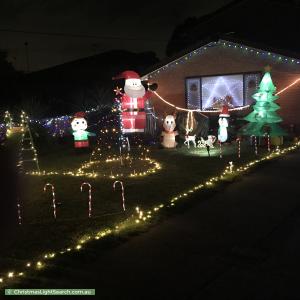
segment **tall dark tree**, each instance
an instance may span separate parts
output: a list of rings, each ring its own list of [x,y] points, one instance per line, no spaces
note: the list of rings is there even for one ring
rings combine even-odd
[[[7,109],[11,109],[18,102],[20,98],[18,86],[23,73],[16,71],[12,64],[8,61],[7,56],[7,52],[0,50],[0,90],[1,106],[1,110]]]
[[[298,26],[297,22],[300,11],[299,0],[233,0],[217,10],[198,18],[190,18],[175,28],[167,47],[166,52],[167,56],[171,56],[177,54],[181,51],[185,51],[190,48],[196,47],[209,39],[215,40],[220,37],[226,39],[242,40],[251,42],[260,45],[270,46],[276,49],[287,49],[294,52],[297,57],[300,47],[300,42],[295,38],[298,34],[297,30]],[[266,16],[270,14],[275,17],[266,22]],[[287,32],[290,34],[278,34]],[[255,16],[255,21],[252,17]]]

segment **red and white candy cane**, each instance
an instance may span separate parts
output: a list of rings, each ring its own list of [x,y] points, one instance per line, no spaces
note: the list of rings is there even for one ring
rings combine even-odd
[[[53,215],[56,220],[56,205],[55,190],[54,186],[50,183],[46,183],[44,187],[44,192],[46,192],[47,188],[47,187],[51,187],[52,195],[53,211]]]
[[[257,138],[258,137],[254,136],[255,150],[255,155],[259,154],[258,153],[258,147],[257,142]]]
[[[90,183],[85,182],[81,184],[81,193],[83,190],[83,188],[85,185],[89,187],[89,197],[88,195],[89,207],[88,214],[89,218],[91,217],[92,209],[92,188]]]
[[[126,210],[125,206],[125,202],[124,189],[123,182],[121,181],[115,181],[113,185],[114,191],[115,189],[115,187],[118,182],[121,186],[122,190],[122,202],[124,212]]]
[[[242,157],[241,156],[241,138],[237,138],[238,148],[238,158]]]

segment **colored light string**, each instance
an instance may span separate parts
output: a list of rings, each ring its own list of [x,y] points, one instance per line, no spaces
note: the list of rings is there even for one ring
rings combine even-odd
[[[256,56],[260,55],[261,57],[270,59],[274,59],[274,61],[283,63],[300,64],[300,60],[271,52],[244,45],[220,39],[218,41],[214,41],[200,47],[188,53],[157,69],[147,74],[142,77],[143,80],[150,78],[154,78],[157,74],[158,75],[162,72],[167,70],[171,67],[175,67],[180,64],[185,63],[189,60],[199,55],[204,54],[208,50],[213,47],[220,46],[237,50],[243,51],[244,53],[253,54]]]

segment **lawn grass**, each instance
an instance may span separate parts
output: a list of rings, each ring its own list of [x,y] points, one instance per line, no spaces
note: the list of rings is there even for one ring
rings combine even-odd
[[[77,243],[82,236],[112,226],[126,219],[134,213],[137,206],[147,210],[160,203],[168,203],[172,197],[202,182],[206,179],[219,174],[225,169],[229,161],[233,161],[236,166],[255,158],[253,147],[243,143],[241,149],[242,157],[238,160],[236,143],[223,146],[223,159],[219,158],[219,148],[211,149],[211,157],[207,156],[206,149],[198,149],[182,147],[177,149],[164,149],[152,148],[149,156],[159,162],[162,168],[157,173],[135,178],[119,178],[125,183],[126,213],[122,209],[120,190],[114,192],[112,187],[113,179],[99,177],[95,178],[88,178],[57,175],[49,176],[36,176],[26,175],[22,177],[23,188],[21,200],[22,205],[23,225],[19,226],[17,234],[0,248],[0,269],[5,271],[12,266],[16,267],[23,266],[30,259],[47,252],[56,251]],[[39,155],[40,166],[42,170],[63,172],[77,169],[90,158],[90,153],[77,153],[69,143],[53,143],[41,148]],[[57,219],[53,219],[53,213],[50,192],[44,193],[43,188],[48,181],[55,186],[58,206],[57,211]],[[93,201],[92,218],[88,219],[88,208],[87,191],[80,193],[80,186],[85,180],[93,186],[92,195]],[[262,155],[268,153],[263,147],[258,154]]]

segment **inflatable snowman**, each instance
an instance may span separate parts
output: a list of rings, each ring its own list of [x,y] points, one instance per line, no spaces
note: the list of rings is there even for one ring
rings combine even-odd
[[[87,127],[87,122],[85,118],[85,113],[83,112],[79,112],[74,115],[74,116],[71,122],[71,126],[73,131],[74,141],[74,147],[77,148],[88,148],[89,146],[89,142],[88,137],[91,136],[95,136],[95,134],[90,132],[86,131]]]
[[[227,133],[228,123],[228,118],[230,117],[229,113],[228,106],[224,105],[220,114],[219,117],[218,124],[219,122],[218,137],[218,141],[222,143],[227,141],[228,137],[228,131]]]

